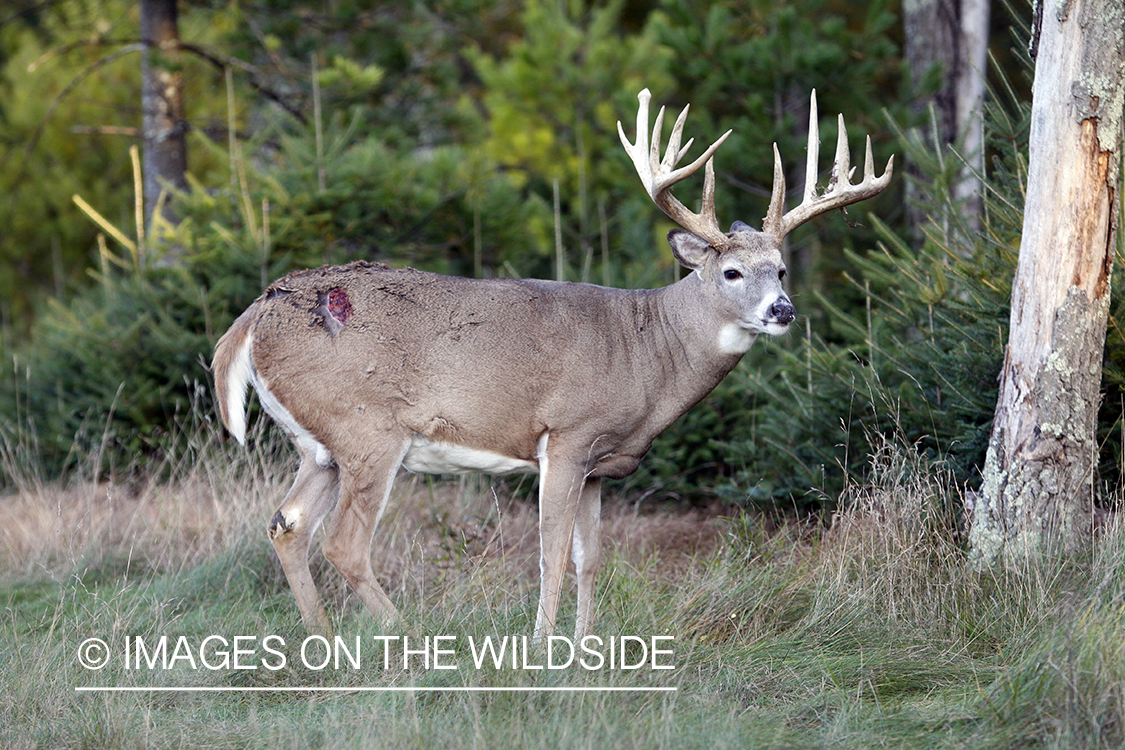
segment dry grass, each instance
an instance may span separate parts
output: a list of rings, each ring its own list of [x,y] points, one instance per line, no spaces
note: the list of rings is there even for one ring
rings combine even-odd
[[[296,468],[286,449],[261,435],[248,452],[202,436],[164,469],[162,479],[125,485],[77,480],[52,487],[23,475],[16,491],[0,498],[0,590],[7,600],[0,649],[0,746],[225,746],[422,747],[439,739],[446,746],[759,747],[1116,747],[1125,733],[1125,530],[1114,519],[1087,558],[1045,562],[1016,570],[975,572],[964,557],[955,490],[948,478],[907,448],[889,447],[874,458],[870,485],[855,488],[829,524],[772,524],[750,515],[728,516],[720,508],[664,513],[614,497],[603,506],[603,570],[598,585],[600,633],[674,634],[678,669],[660,677],[679,687],[677,696],[658,699],[381,698],[377,700],[176,701],[153,696],[76,701],[72,687],[91,676],[74,665],[76,644],[94,633],[112,642],[138,634],[300,632],[299,615],[264,531]],[[445,482],[403,474],[372,546],[375,569],[409,627],[479,636],[530,632],[538,586],[538,542],[533,480],[490,484],[477,477]],[[341,632],[366,632],[372,621],[318,552],[312,566]],[[298,685],[309,679],[346,686],[390,679],[437,680],[441,675],[294,674],[276,676]],[[239,685],[246,675],[170,673],[161,679]],[[625,675],[542,675],[562,684],[632,679]],[[109,670],[96,676],[104,683],[130,685],[153,676]],[[560,619],[564,631],[575,606],[569,592]],[[536,674],[490,675],[519,685]]]
[[[266,545],[265,527],[294,477],[290,460],[275,460],[272,447],[249,457],[227,452],[208,453],[196,464],[183,466],[171,481],[77,482],[62,486],[30,482],[0,499],[0,572],[7,577],[26,577],[92,567],[110,560],[128,559],[134,570],[168,571],[189,568],[233,543]],[[538,522],[533,479],[490,485],[477,476],[444,482],[402,471],[372,545],[373,564],[387,593],[432,602],[442,600],[450,584],[476,589],[495,588],[521,598],[538,586]],[[655,557],[663,562],[652,571],[671,581],[714,551],[729,531],[731,521],[719,507],[681,512],[656,511],[610,497],[603,506],[603,558],[614,564],[641,568]],[[340,605],[347,597],[346,587],[314,547],[312,562],[325,595]],[[276,559],[271,574],[284,581]]]

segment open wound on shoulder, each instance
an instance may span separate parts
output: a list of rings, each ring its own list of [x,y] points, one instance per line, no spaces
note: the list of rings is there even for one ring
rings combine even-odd
[[[318,305],[313,311],[322,316],[326,328],[334,337],[342,330],[347,320],[352,314],[352,308],[347,294],[344,289],[337,287],[318,293]]]

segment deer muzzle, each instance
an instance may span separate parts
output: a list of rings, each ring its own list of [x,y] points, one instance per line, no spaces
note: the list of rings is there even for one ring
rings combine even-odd
[[[768,309],[768,321],[782,325],[787,325],[795,319],[796,315],[795,309],[791,302],[788,298],[783,296],[778,298]]]

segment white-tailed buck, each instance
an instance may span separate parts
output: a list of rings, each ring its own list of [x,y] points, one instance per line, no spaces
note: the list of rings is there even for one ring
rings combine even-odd
[[[253,385],[266,412],[292,437],[301,459],[296,479],[268,528],[307,629],[326,632],[330,626],[308,566],[311,536],[334,506],[337,510],[324,538],[323,551],[374,616],[388,622],[397,612],[373,574],[370,546],[400,466],[412,472],[538,472],[541,586],[535,629],[537,639],[553,633],[562,582],[571,556],[577,570],[577,638],[589,633],[593,621],[594,581],[600,550],[600,481],[631,474],[658,434],[711,391],[737,363],[760,333],[782,334],[796,316],[784,289],[780,242],[790,230],[817,215],[875,195],[889,184],[893,162],[876,178],[868,139],[864,179],[853,185],[842,116],[834,168],[824,193],[817,193],[818,136],[813,92],[804,198],[798,208],[783,212],[785,185],[776,144],[773,194],[761,233],[738,221],[724,234],[715,218],[712,156],[729,131],[687,167],[675,168],[692,143],[680,144],[687,107],[676,121],[664,159],[659,155],[663,108],[648,139],[649,91],[640,92],[636,144],[620,136],[651,199],[680,226],[667,235],[674,256],[693,273],[666,288],[636,291],[553,281],[458,278],[361,262],[292,273],[271,284],[218,341],[213,366],[222,419],[234,437],[245,441],[245,386]],[[706,164],[702,211],[690,212],[670,193],[670,188]]]

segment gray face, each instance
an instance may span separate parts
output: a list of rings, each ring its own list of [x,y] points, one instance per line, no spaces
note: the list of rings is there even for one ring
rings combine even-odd
[[[750,335],[762,333],[777,335],[785,333],[797,314],[783,287],[782,281],[786,272],[781,257],[778,238],[757,231],[742,222],[734,222],[728,244],[721,253],[693,234],[682,230],[673,230],[668,237],[678,261],[693,270],[727,302],[726,312],[735,326]]]

